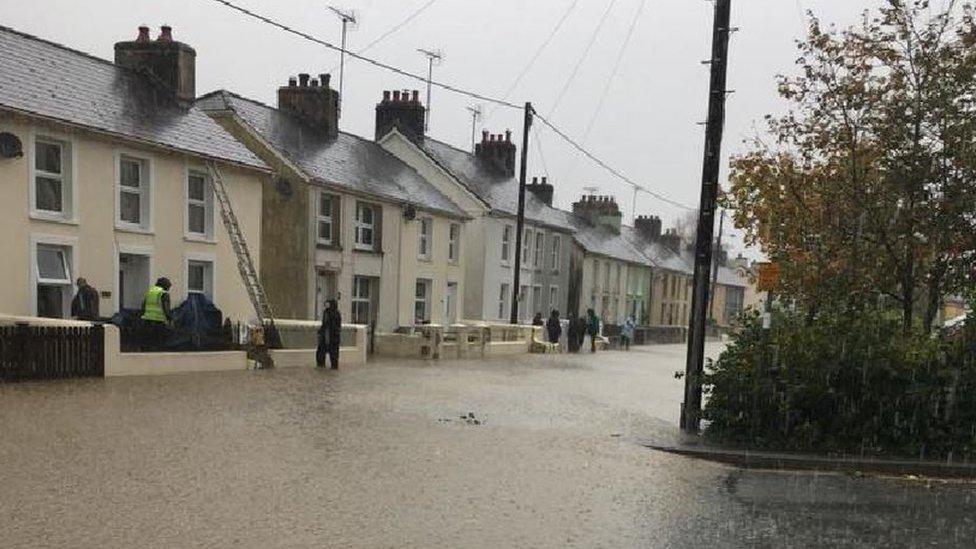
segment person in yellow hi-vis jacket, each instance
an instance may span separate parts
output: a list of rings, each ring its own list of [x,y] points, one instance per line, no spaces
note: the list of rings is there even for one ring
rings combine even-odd
[[[143,300],[141,318],[145,327],[144,346],[151,350],[161,350],[164,345],[169,334],[169,325],[171,321],[170,297],[169,292],[171,284],[168,278],[162,277],[157,280],[155,285],[148,289]]]

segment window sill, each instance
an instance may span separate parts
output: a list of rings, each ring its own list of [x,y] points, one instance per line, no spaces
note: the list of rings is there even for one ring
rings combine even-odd
[[[320,241],[316,241],[316,248],[318,249],[327,250],[342,251],[342,246],[337,244],[333,244]]]
[[[69,218],[53,213],[49,213],[33,210],[29,214],[29,218],[33,220],[71,225],[76,226],[80,225],[79,221],[75,218]]]
[[[368,249],[358,248],[354,248],[353,251],[355,253],[368,255],[383,256],[383,252],[379,250]]]
[[[418,256],[416,261],[423,263],[432,263],[433,259],[430,257]]]
[[[189,242],[194,242],[213,245],[217,244],[217,240],[213,237],[210,237],[202,235],[184,234],[184,241]]]
[[[153,235],[154,233],[153,229],[139,226],[135,225],[128,225],[124,224],[116,223],[115,228],[116,231],[132,233],[140,234]]]

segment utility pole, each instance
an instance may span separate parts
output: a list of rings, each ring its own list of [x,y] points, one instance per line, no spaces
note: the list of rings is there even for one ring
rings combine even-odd
[[[715,250],[713,260],[713,267],[711,289],[709,303],[709,318],[714,319],[714,304],[717,291],[717,282],[720,259],[722,248],[722,241],[724,226],[724,221],[726,213],[724,208],[721,213],[718,236],[716,240]]]
[[[482,114],[482,109],[480,105],[475,105],[466,107],[466,109],[470,112],[472,117],[471,136],[471,149],[472,153],[474,152],[476,143],[476,129],[477,121],[481,118]]]
[[[702,394],[701,377],[703,373],[706,309],[709,298],[708,275],[711,266],[715,211],[719,185],[722,135],[724,130],[729,38],[731,33],[731,0],[715,0],[712,53],[711,59],[705,63],[711,65],[708,115],[704,153],[702,183],[695,251],[695,262],[692,306],[685,377],[685,394],[681,409],[681,430],[687,433],[698,433],[700,425]]]
[[[520,167],[515,251],[514,278],[513,282],[512,303],[510,319],[510,324],[518,324],[519,295],[520,291],[520,278],[522,251],[522,244],[524,229],[524,215],[528,150],[529,133],[533,118],[533,108],[531,102],[526,102],[524,108],[523,138],[522,143]]]
[[[344,65],[344,61],[346,49],[347,35],[347,27],[349,23],[356,24],[357,20],[355,13],[351,10],[342,10],[333,6],[329,6],[329,9],[335,13],[342,21],[342,33],[340,59],[339,92],[339,108],[340,112],[343,99]]]
[[[435,61],[439,62],[443,59],[443,55],[440,50],[418,48],[417,51],[427,57],[428,61],[428,70],[427,87],[425,119],[425,131],[429,130],[429,126],[431,110],[432,80],[432,72]]]

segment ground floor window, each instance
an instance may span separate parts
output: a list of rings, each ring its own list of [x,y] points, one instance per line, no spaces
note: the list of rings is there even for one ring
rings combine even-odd
[[[67,318],[70,313],[70,303],[72,295],[71,248],[66,246],[43,244],[38,244],[36,250],[36,307],[38,316],[52,318]]]
[[[415,323],[429,323],[431,319],[430,316],[430,303],[431,281],[424,279],[417,279],[415,287]]]
[[[502,319],[506,319],[508,315],[506,314],[510,298],[510,286],[506,283],[502,283],[500,286],[498,310],[498,318]]]
[[[213,301],[213,287],[214,269],[212,261],[202,260],[188,260],[187,265],[187,290],[189,294],[204,294],[209,300]]]
[[[373,321],[372,308],[373,289],[372,278],[363,276],[355,276],[353,280],[353,291],[351,300],[352,312],[352,323],[357,324],[371,324]]]
[[[548,307],[550,311],[558,309],[557,305],[558,299],[558,286],[549,286],[549,294]]]
[[[533,313],[540,313],[544,316],[548,316],[548,312],[544,310],[545,304],[542,300],[542,286],[533,286],[532,292],[532,306],[534,310]]]

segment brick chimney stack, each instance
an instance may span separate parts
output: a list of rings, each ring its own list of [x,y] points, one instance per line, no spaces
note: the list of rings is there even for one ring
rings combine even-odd
[[[483,131],[481,143],[476,144],[475,149],[476,156],[495,170],[504,175],[514,178],[516,159],[516,146],[511,140],[511,131],[507,129],[504,135],[498,134],[491,134],[487,131]]]
[[[526,185],[526,190],[530,192],[534,195],[541,201],[551,207],[554,195],[554,187],[547,182],[547,177],[542,175],[540,183],[539,177],[533,177],[531,183]]]
[[[384,91],[382,101],[376,105],[375,126],[375,140],[380,140],[394,129],[413,141],[421,141],[425,135],[425,108],[419,98],[419,90],[394,90],[392,91]]]
[[[638,216],[635,221],[635,227],[639,233],[646,241],[655,242],[660,240],[662,235],[662,220],[657,216]]]
[[[330,87],[331,74],[320,74],[318,79],[312,79],[309,73],[301,73],[296,77],[289,77],[287,85],[278,88],[278,109],[299,119],[308,126],[317,130],[332,139],[338,135],[339,102],[339,93]]]
[[[660,239],[662,244],[667,248],[675,253],[680,253],[682,240],[681,236],[676,229],[668,229]]]
[[[114,45],[115,63],[120,66],[139,71],[145,71],[150,73],[171,92],[178,105],[187,108],[195,101],[195,50],[188,45],[173,40],[172,29],[169,25],[162,26],[158,38],[154,41],[150,40],[149,28],[143,25],[138,28],[138,34],[136,40],[118,42]]]
[[[622,215],[614,197],[610,196],[602,196],[586,195],[572,205],[573,214],[578,216],[584,219],[591,224],[606,227],[615,232],[619,233],[622,220]]]

